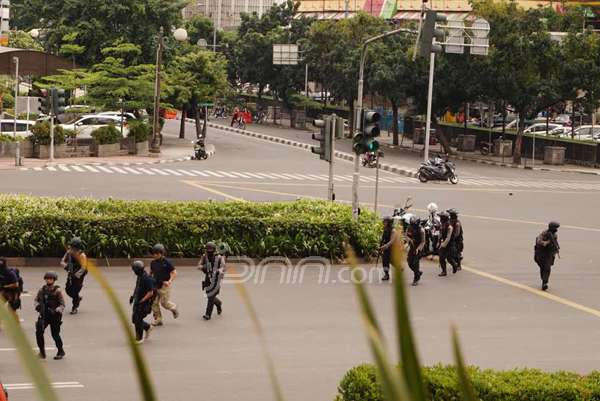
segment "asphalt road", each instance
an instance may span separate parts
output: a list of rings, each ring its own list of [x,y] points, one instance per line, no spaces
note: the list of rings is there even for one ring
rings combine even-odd
[[[459,175],[467,181],[455,186],[431,183],[424,185],[407,178],[384,173],[380,191],[381,213],[388,213],[408,196],[413,198],[415,212],[423,215],[427,203],[435,201],[443,208],[455,207],[461,212],[465,233],[465,271],[446,279],[437,279],[434,266],[428,266],[423,285],[410,289],[412,309],[422,355],[425,363],[450,362],[449,323],[458,325],[468,361],[485,367],[508,368],[527,366],[551,370],[566,369],[587,372],[597,367],[600,326],[600,300],[598,296],[600,251],[595,245],[600,241],[599,177],[580,175],[459,165]],[[94,172],[86,168],[81,169],[0,172],[0,191],[6,193],[146,199],[291,200],[300,197],[326,197],[327,165],[309,152],[211,129],[208,140],[216,146],[217,156],[205,161],[193,161],[150,167],[137,168]],[[174,400],[199,394],[207,400],[242,399],[252,401],[270,399],[269,385],[255,335],[233,287],[225,288],[226,314],[206,324],[200,320],[202,299],[199,288],[200,276],[193,270],[184,270],[178,282],[174,299],[182,304],[182,318],[160,329],[152,342],[144,345],[162,401]],[[355,364],[370,359],[356,312],[352,285],[339,282],[320,285],[313,279],[301,285],[280,285],[278,272],[270,272],[265,284],[248,286],[260,313],[289,400],[331,400],[343,371]],[[64,400],[104,400],[107,384],[114,388],[113,400],[131,400],[136,387],[121,337],[95,285],[89,280],[82,313],[75,318],[67,317],[65,327],[69,358],[60,364],[48,361],[48,366],[62,366],[53,376],[55,382],[78,382],[86,387],[59,389]],[[558,236],[563,250],[551,277],[549,296],[538,291],[539,279],[532,257],[534,238],[551,218],[563,223]],[[393,318],[389,285],[374,283],[369,286],[391,339]],[[14,353],[0,350],[0,376],[5,383],[23,383],[29,381],[19,369]],[[341,161],[336,164],[336,193],[338,201],[350,201],[352,165]],[[124,301],[132,282],[128,272],[113,269],[108,273]],[[363,169],[360,197],[365,206],[372,204],[374,170]],[[14,391],[14,400],[32,400],[31,390]],[[32,330],[31,302],[27,300],[24,326]],[[26,270],[26,279],[31,284],[41,271]],[[0,334],[0,348],[11,348]]]

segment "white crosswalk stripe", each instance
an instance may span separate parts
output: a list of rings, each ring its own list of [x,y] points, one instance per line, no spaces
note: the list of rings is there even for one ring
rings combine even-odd
[[[82,164],[82,165],[58,164],[52,166],[25,168],[20,171],[40,172],[48,171],[56,173],[81,174],[89,173],[99,174],[104,173],[108,174],[161,176],[168,177],[193,177],[203,179],[241,180],[266,182],[270,181],[303,182],[327,182],[329,177],[327,174],[312,174],[304,172],[294,172],[272,171],[264,172],[209,170],[190,169],[141,166],[93,165]],[[458,187],[479,187],[483,189],[494,188],[508,188],[538,190],[559,190],[568,191],[577,190],[600,191],[600,182],[588,181],[554,181],[549,179],[539,180],[502,179],[502,178],[468,176],[464,178],[459,178]],[[381,183],[388,184],[414,184],[418,182],[415,178],[390,174],[382,171],[379,178]],[[334,182],[346,184],[353,182],[353,176],[338,174],[334,176]],[[364,174],[359,177],[362,183],[375,183],[375,174]],[[424,185],[443,185],[448,183],[440,182],[432,182]],[[455,188],[450,184],[448,188]]]
[[[141,175],[142,173],[132,168],[128,167],[124,167],[122,168],[126,171],[128,171],[134,174],[135,175]]]
[[[91,166],[87,165],[85,165],[81,166],[89,171],[96,173],[99,173],[99,170]]]

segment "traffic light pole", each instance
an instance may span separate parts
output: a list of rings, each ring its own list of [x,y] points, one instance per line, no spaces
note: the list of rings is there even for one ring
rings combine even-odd
[[[430,132],[431,126],[432,103],[433,87],[435,64],[435,52],[430,52],[430,58],[428,91],[427,108],[427,114],[425,139],[424,150],[424,160],[426,163],[429,159]]]
[[[364,67],[366,60],[366,51],[369,44],[380,39],[401,33],[419,34],[417,30],[405,28],[398,29],[386,32],[368,39],[364,42],[362,47],[359,71],[358,87],[357,100],[355,109],[354,128],[355,132],[358,131],[357,126],[362,114],[363,108]],[[360,173],[360,158],[358,154],[355,154],[354,159],[354,167],[352,191],[352,205],[353,215],[355,219],[358,219],[359,211],[358,189]]]
[[[337,119],[334,113],[331,119],[330,142],[330,153],[331,151],[329,164],[328,191],[328,198],[331,202],[335,200],[334,185],[334,171],[335,149],[335,135],[336,129]]]

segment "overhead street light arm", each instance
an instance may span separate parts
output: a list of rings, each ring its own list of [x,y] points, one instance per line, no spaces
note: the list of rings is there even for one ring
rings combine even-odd
[[[365,41],[362,46],[359,70],[358,91],[357,104],[355,110],[354,127],[355,131],[361,115],[363,107],[364,68],[366,61],[366,52],[368,45],[381,39],[401,33],[419,34],[418,30],[407,28],[401,28],[392,30],[370,38]],[[358,218],[358,186],[360,170],[360,165],[359,156],[355,154],[353,180],[353,191],[352,204],[353,214],[355,218]]]

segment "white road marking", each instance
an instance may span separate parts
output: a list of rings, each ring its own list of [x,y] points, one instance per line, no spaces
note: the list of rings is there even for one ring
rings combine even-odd
[[[5,384],[4,386],[6,390],[14,391],[21,390],[33,390],[35,387],[33,383],[14,383],[12,384]],[[84,388],[85,386],[79,382],[74,381],[72,382],[57,382],[51,383],[52,387],[56,389]]]
[[[169,174],[162,170],[154,168],[149,169],[159,174],[160,175],[166,176],[169,175]]]
[[[224,176],[218,173],[212,171],[206,170],[206,173],[211,174],[209,175],[215,176],[219,178],[224,178]]]
[[[84,172],[86,171],[82,168],[76,165],[72,165],[71,168],[76,171],[79,172]]]
[[[181,176],[184,175],[176,171],[169,169],[164,169],[164,171],[170,174],[172,174],[176,176]]]
[[[210,177],[210,175],[198,170],[192,170],[190,171],[198,175],[205,177]]]
[[[120,168],[119,167],[111,166],[110,168],[115,171],[121,174],[127,174],[127,172]]]
[[[145,174],[150,175],[155,175],[157,174],[147,169],[141,167],[137,167],[139,168],[137,169]]]
[[[142,173],[130,167],[124,167],[122,168],[126,171],[128,171],[134,174],[135,175],[141,175]]]
[[[81,167],[83,167],[89,171],[96,173],[99,173],[100,171],[93,167],[88,165],[84,165]]]
[[[103,166],[98,166],[97,168],[100,170],[110,174],[114,173],[113,171]]]
[[[185,175],[196,177],[196,174],[195,174],[191,172],[186,170],[178,169],[177,171]]]
[[[58,168],[63,171],[68,172],[70,172],[70,170],[64,165],[58,165]]]

